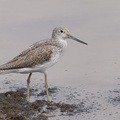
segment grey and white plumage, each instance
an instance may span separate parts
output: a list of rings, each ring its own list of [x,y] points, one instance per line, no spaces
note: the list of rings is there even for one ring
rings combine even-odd
[[[29,73],[30,71],[32,72],[34,68],[34,72],[42,72],[42,71],[44,72],[47,68],[47,66],[45,67],[44,68],[44,64],[48,63],[52,61],[53,64],[57,62],[57,61],[59,58],[60,57],[61,57],[63,53],[65,48],[66,48],[66,45],[61,44],[60,42],[53,39],[45,39],[47,40],[42,40],[38,42],[37,42],[24,51],[20,54],[7,63],[0,66],[0,73],[12,72],[25,73]],[[43,66],[40,67],[40,65],[43,65]],[[57,60],[56,57],[57,58],[58,58]]]
[[[27,101],[29,101],[30,83],[30,78],[33,72],[39,72],[44,73],[45,77],[45,84],[47,96],[47,100],[50,100],[49,97],[48,91],[47,76],[46,72],[48,68],[49,68],[54,65],[54,64],[58,62],[58,61],[64,53],[66,48],[67,48],[67,43],[66,39],[73,39],[77,41],[87,45],[88,44],[84,42],[70,35],[70,34],[67,28],[63,27],[55,27],[52,33],[52,37],[49,39],[42,40],[37,42],[32,45],[27,49],[25,50],[20,54],[7,63],[0,66],[0,74],[13,73],[30,73],[28,78],[27,81]]]

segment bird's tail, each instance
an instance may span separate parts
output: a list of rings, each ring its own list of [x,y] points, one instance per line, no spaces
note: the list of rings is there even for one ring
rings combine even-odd
[[[16,69],[11,69],[9,70],[0,70],[0,76],[2,74],[15,73],[16,71]]]
[[[0,74],[6,74],[11,72],[8,70],[0,70]]]
[[[7,66],[9,64],[2,64],[4,65],[0,65],[0,74],[6,74],[11,72],[11,68],[10,70]]]

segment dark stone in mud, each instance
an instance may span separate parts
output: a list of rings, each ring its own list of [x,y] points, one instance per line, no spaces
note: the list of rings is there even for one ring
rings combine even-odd
[[[56,93],[57,89],[56,87],[52,88],[49,88],[48,90],[50,95]],[[36,96],[42,96],[46,95],[46,91],[45,90],[43,91]]]
[[[113,94],[117,97],[109,96],[109,98],[108,102],[109,102],[116,106],[116,105],[120,105],[120,90],[114,89],[116,90],[110,91],[108,92],[113,93],[115,93]]]
[[[120,96],[118,96],[114,98],[111,98],[111,102],[114,104],[120,104]]]
[[[50,117],[54,117],[56,115],[53,115],[55,110],[59,109],[61,111],[61,115],[66,115],[70,116],[71,115],[75,115],[76,113],[80,113],[84,111],[84,109],[85,109],[83,105],[79,105],[71,104],[60,103],[48,102],[44,100],[36,100],[35,102],[31,103],[26,102],[25,97],[26,99],[26,95],[24,94],[25,89],[20,89],[16,91],[10,91],[5,93],[1,93],[0,96],[0,120],[47,120],[49,116]],[[55,88],[54,90],[51,90],[51,92],[54,92]]]
[[[120,96],[119,96],[115,98],[114,97],[114,101],[116,101],[120,103]]]

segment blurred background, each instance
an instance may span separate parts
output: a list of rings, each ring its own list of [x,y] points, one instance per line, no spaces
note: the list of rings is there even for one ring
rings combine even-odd
[[[113,84],[115,78],[119,77],[120,71],[120,55],[119,51],[120,47],[120,39],[119,41],[120,35],[120,8],[119,6],[120,2],[116,0],[115,1],[109,0],[103,0],[99,1],[91,0],[67,0],[63,1],[59,0],[46,1],[38,0],[29,0],[23,1],[25,0],[18,1],[14,0],[8,1],[10,0],[1,0],[0,3],[0,64],[7,62],[14,57],[27,48],[33,43],[42,39],[50,38],[53,29],[57,26],[63,26],[67,27],[72,35],[88,43],[88,46],[83,45],[71,40],[67,40],[68,42],[68,48],[62,59],[55,66],[48,70],[49,78],[49,82],[52,84],[61,84],[59,85],[68,84],[74,84],[79,85],[85,81],[90,84],[105,82]],[[15,79],[19,79],[21,75],[17,75]],[[34,76],[40,77],[40,74],[35,74]],[[26,78],[26,75],[22,75],[22,77]]]

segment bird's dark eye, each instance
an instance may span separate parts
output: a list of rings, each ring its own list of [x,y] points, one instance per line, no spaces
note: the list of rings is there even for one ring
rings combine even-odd
[[[63,33],[63,30],[60,30],[61,33]]]

